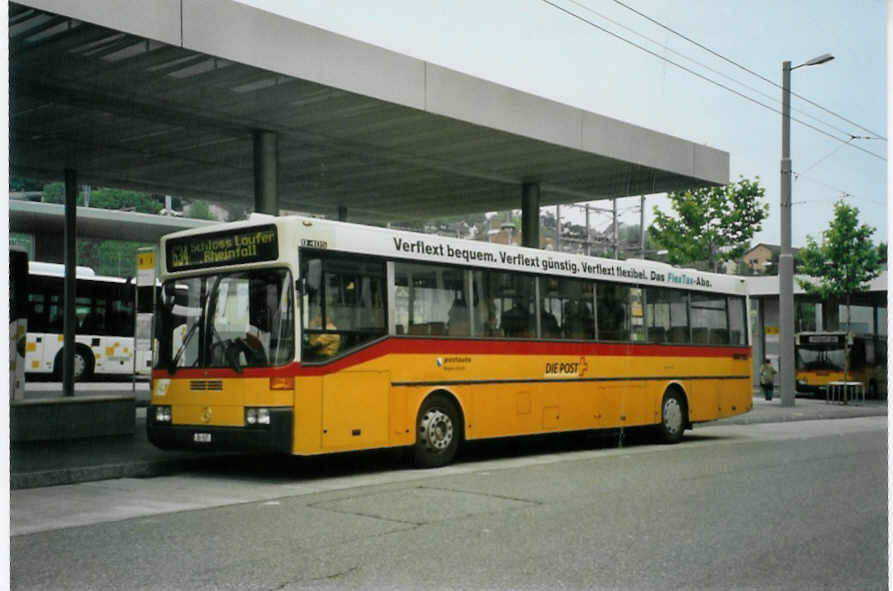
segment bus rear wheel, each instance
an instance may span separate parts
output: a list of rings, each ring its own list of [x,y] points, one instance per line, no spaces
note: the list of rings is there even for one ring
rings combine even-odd
[[[671,389],[666,392],[663,398],[661,409],[661,422],[658,428],[658,434],[662,442],[667,443],[678,443],[682,438],[688,422],[687,417],[687,406],[683,395],[677,389]]]
[[[83,347],[77,346],[74,352],[74,381],[84,381],[91,377],[94,367],[94,359],[92,353]],[[55,379],[59,381],[63,380],[63,349],[57,353],[54,363],[53,371]]]
[[[413,458],[416,466],[422,468],[432,468],[444,466],[452,462],[457,452],[462,430],[458,411],[455,404],[446,396],[439,394],[433,394],[424,401],[419,411],[417,421],[417,440],[413,447]]]

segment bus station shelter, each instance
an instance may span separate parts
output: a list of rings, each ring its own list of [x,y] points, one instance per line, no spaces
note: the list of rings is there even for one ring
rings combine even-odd
[[[728,182],[728,153],[535,96],[316,28],[229,0],[121,0],[112,11],[104,0],[25,0],[9,4],[10,162],[13,176],[62,181],[69,170],[76,184],[115,187],[234,203],[253,203],[255,211],[297,210],[370,223],[513,208],[639,195]]]
[[[112,8],[106,0],[21,0],[9,3],[10,172],[14,177],[66,182],[64,225],[66,261],[74,269],[74,237],[103,224],[78,224],[77,186],[106,186],[252,206],[255,212],[300,211],[363,223],[379,223],[521,207],[523,244],[539,247],[539,207],[548,205],[655,193],[728,183],[730,158],[726,152],[526,93],[228,0],[117,0]],[[10,210],[12,231],[26,214]],[[121,236],[141,223],[121,221]]]

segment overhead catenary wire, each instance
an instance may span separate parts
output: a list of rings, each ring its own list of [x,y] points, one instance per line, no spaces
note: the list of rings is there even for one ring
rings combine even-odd
[[[778,99],[723,72],[705,64],[641,33],[595,10],[576,0],[566,0],[569,2],[637,36],[650,42],[666,51],[678,56],[734,83],[771,101],[778,102]],[[842,134],[861,139],[875,139],[858,136],[854,136],[848,131],[825,121],[801,109],[791,107],[792,111],[796,112]]]
[[[613,0],[619,5],[660,27],[682,38],[717,57],[743,70],[780,89],[783,87],[778,83],[728,58],[706,46],[660,22],[644,13],[633,8],[620,0]],[[877,138],[886,141],[886,137],[842,116],[795,92],[791,91],[792,95],[858,128],[871,134]]]
[[[792,171],[795,180],[803,180],[822,186],[835,192],[843,197],[847,197],[862,201],[870,202],[882,206],[886,206],[887,203],[866,197],[856,195],[839,187],[835,186],[803,174],[796,171]],[[820,202],[825,202],[825,200],[814,200],[801,201],[795,203]]]
[[[599,25],[584,17],[557,4],[551,0],[540,0],[543,2],[566,14],[587,24],[603,32],[687,72],[707,82],[730,92],[748,101],[781,115],[783,115],[782,111],[770,105],[764,103],[698,72],[628,39],[619,34]],[[796,122],[821,134],[843,143],[885,162],[886,158],[871,151],[849,143],[849,140],[845,140],[815,126],[791,116],[791,120]]]

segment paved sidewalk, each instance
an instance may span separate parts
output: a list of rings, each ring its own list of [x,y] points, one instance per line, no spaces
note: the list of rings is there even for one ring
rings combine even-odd
[[[53,441],[12,443],[10,449],[10,486],[12,490],[118,478],[136,478],[157,476],[201,467],[243,454],[212,453],[189,451],[167,451],[159,449],[148,441],[145,423],[146,408],[136,408],[135,434],[122,436],[111,436]]]
[[[202,468],[219,463],[223,463],[247,454],[176,452],[159,450],[148,442],[145,427],[145,408],[137,408],[135,435],[93,438],[50,442],[17,443],[10,446],[10,483],[12,490],[117,478],[149,477]],[[827,404],[822,400],[798,398],[794,407],[782,407],[779,398],[767,403],[761,396],[754,396],[754,409],[749,413],[707,424],[746,424],[876,416],[887,416],[887,401],[870,401],[853,405]]]
[[[739,425],[761,423],[862,417],[869,416],[887,416],[887,401],[869,400],[853,404],[827,403],[822,399],[817,399],[797,397],[793,407],[783,407],[779,396],[770,401],[766,401],[761,393],[753,396],[753,410],[747,413],[706,424],[735,424]]]

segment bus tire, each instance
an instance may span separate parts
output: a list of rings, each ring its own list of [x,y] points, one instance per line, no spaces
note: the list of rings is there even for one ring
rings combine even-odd
[[[660,440],[664,443],[672,444],[677,443],[682,439],[685,429],[688,424],[688,412],[687,405],[684,394],[677,388],[670,388],[665,393],[661,405],[661,422],[658,428],[658,433]]]
[[[85,346],[77,345],[74,352],[74,381],[85,381],[91,377],[93,373],[95,361],[92,353]],[[56,380],[62,381],[63,377],[63,349],[58,352],[55,358],[53,372]]]
[[[420,468],[432,468],[444,466],[452,462],[457,452],[462,432],[462,425],[459,412],[454,402],[447,396],[439,393],[435,393],[427,397],[420,407],[416,423],[417,427],[416,442],[412,448],[414,464]]]

